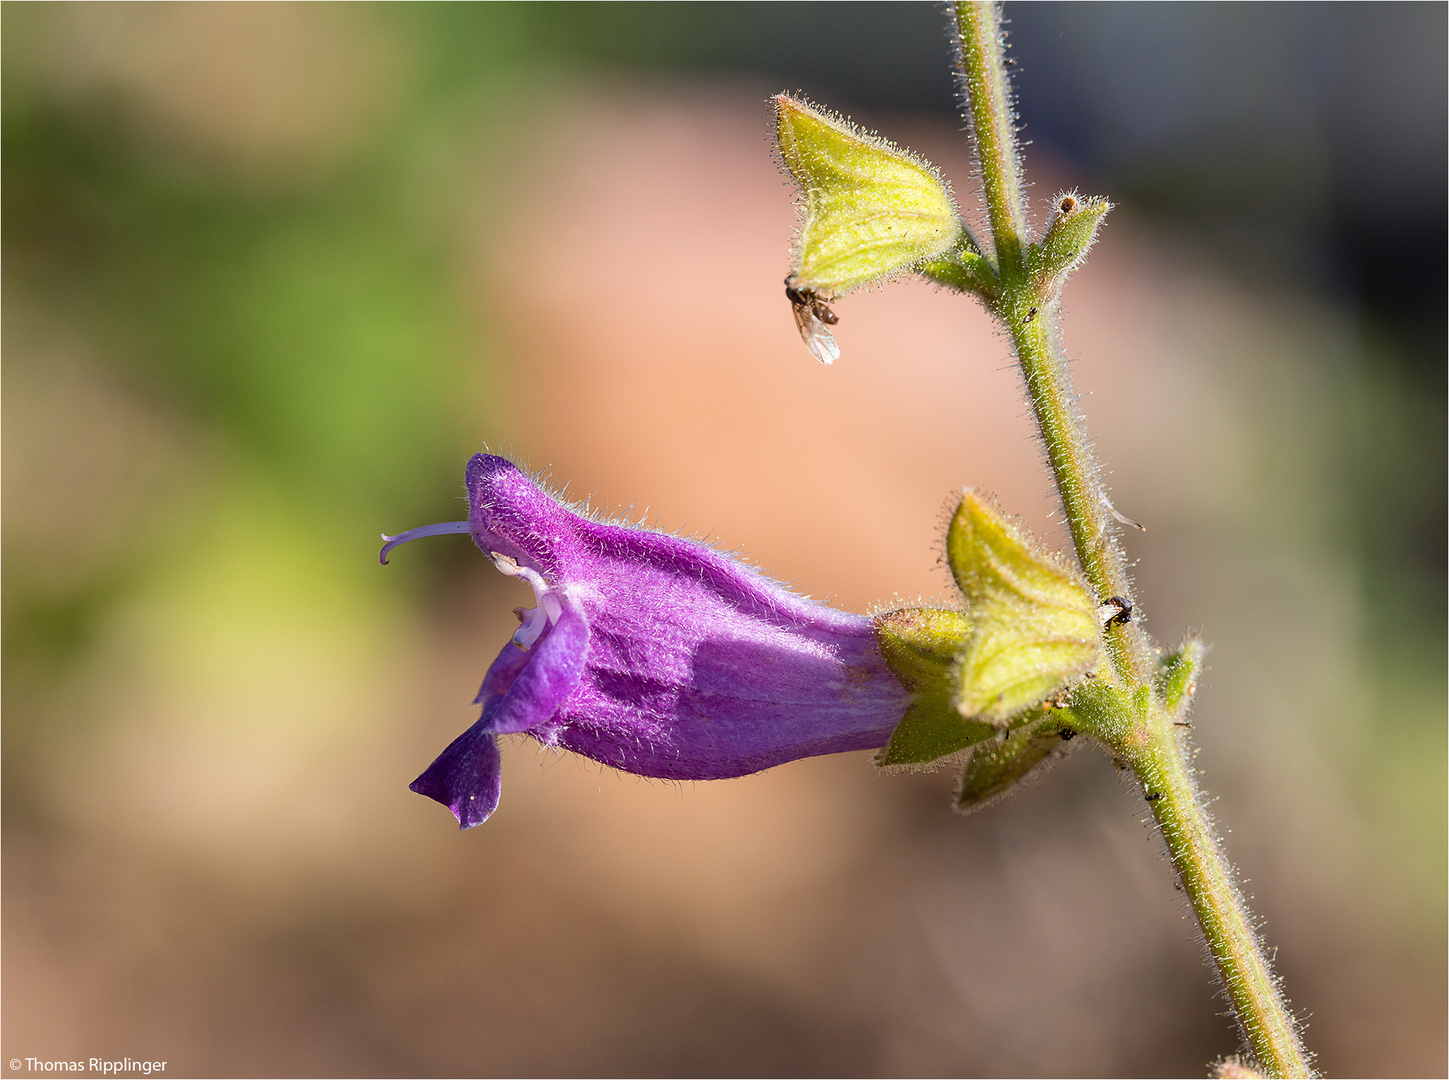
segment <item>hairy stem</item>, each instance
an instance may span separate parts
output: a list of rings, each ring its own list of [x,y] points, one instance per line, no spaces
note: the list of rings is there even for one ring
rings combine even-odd
[[[1014,120],[1005,73],[999,18],[994,5],[962,3],[956,9],[961,54],[961,75],[969,108],[968,115],[982,162],[982,178],[998,267],[1004,279],[1020,271],[1026,226],[1015,141]],[[993,162],[989,172],[985,166],[986,160]]]
[[[1061,498],[1074,547],[1089,582],[1100,598],[1119,597],[1133,599],[1124,559],[1097,480],[1097,465],[1077,419],[1068,375],[1056,341],[1054,305],[1029,289],[1007,287],[997,312],[1010,331],[1040,432]],[[1136,622],[1109,626],[1104,635],[1117,676],[1129,684],[1143,684],[1150,676],[1152,665],[1150,644]]]
[[[1027,228],[999,13],[994,3],[962,0],[955,8],[965,102],[974,134],[1000,280],[992,308],[1011,336],[1082,568],[1099,597],[1131,597],[1125,560],[1098,477],[1099,470],[1076,413],[1070,379],[1056,334],[1056,295],[1030,271],[1031,240]],[[1311,1076],[1309,1060],[1265,958],[1246,909],[1192,779],[1179,732],[1154,687],[1155,655],[1150,641],[1135,621],[1108,627],[1105,636],[1112,672],[1110,678],[1124,693],[1119,700],[1134,702],[1091,725],[1095,734],[1135,771],[1145,788],[1170,855],[1193,906],[1247,1042],[1263,1068],[1274,1076]]]
[[[1126,756],[1150,797],[1152,809],[1245,1036],[1260,1065],[1273,1077],[1302,1077],[1312,1075],[1308,1058],[1251,923],[1251,918],[1205,812],[1180,741],[1167,721],[1158,723],[1146,746]]]

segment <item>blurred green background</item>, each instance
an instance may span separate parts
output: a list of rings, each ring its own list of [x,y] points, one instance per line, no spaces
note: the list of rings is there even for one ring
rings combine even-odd
[[[952,485],[1020,483],[1023,514],[1049,528],[1026,428],[989,445],[1017,465],[940,456],[924,498],[888,502],[916,472],[908,435],[822,389],[755,383],[717,434],[689,427],[669,393],[710,397],[731,387],[735,315],[723,231],[766,219],[765,271],[747,283],[784,358],[759,378],[814,379],[778,294],[789,235],[788,191],[754,209],[726,183],[732,167],[769,169],[764,95],[788,86],[935,155],[955,124],[942,12],[927,4],[3,5],[5,1057],[167,1057],[184,1074],[1185,1074],[1235,1046],[1130,795],[1088,754],[990,817],[951,818],[947,777],[874,779],[862,761],[794,765],[724,793],[639,784],[597,835],[524,789],[574,774],[586,799],[623,787],[556,763],[537,781],[532,750],[508,759],[500,819],[460,839],[404,786],[468,720],[466,705],[518,602],[466,545],[435,540],[378,569],[376,534],[457,517],[466,456],[500,444],[619,505],[656,505],[671,527],[724,532],[771,571],[860,611],[929,572],[930,544],[875,553],[844,531],[909,506],[928,525]],[[1119,506],[1154,525],[1133,551],[1161,639],[1198,625],[1220,647],[1199,723],[1206,777],[1328,1074],[1441,1075],[1445,1064],[1445,7],[1441,5],[1031,5],[1008,8],[1029,166],[1120,202],[1066,323]],[[698,804],[713,841],[688,831],[641,854],[606,902],[579,836],[660,835],[656,819]],[[930,348],[909,337],[852,338],[844,304],[842,366],[876,367],[928,397],[948,384],[904,361]],[[720,161],[721,196],[679,186],[668,218],[647,180],[693,155]],[[743,862],[703,901],[676,879],[708,874],[679,851],[716,842]],[[1223,422],[1177,447],[1152,443],[1153,417],[1200,406]],[[1121,888],[1171,909],[1156,939],[1111,898]],[[753,791],[765,831],[795,837],[773,863],[747,850]],[[857,516],[815,537],[791,515],[814,498]],[[1047,856],[1055,851],[1103,876],[1096,910]],[[810,462],[857,452],[879,472],[830,480]],[[869,818],[811,816],[834,800],[880,802]],[[1135,333],[1182,350],[1130,365]],[[848,568],[869,562],[910,566],[882,587]],[[606,428],[590,379],[625,396]],[[709,443],[715,472],[667,469]],[[1003,922],[1018,926],[1002,956],[979,952]],[[1157,481],[1151,461],[1177,457],[1177,481]],[[965,200],[970,172],[939,159]],[[650,353],[648,322],[678,330]],[[968,359],[999,376],[1003,357]]]

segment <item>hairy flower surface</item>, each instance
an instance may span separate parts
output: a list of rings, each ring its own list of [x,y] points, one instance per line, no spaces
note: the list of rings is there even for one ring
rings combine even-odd
[[[449,746],[410,787],[450,808],[464,829],[481,823],[496,809],[500,788],[499,735],[522,733],[634,774],[684,780],[734,778],[802,757],[883,746],[908,707],[909,697],[881,657],[872,620],[814,603],[703,543],[639,528],[595,521],[566,507],[505,458],[479,453],[467,466],[470,521],[425,527],[388,539],[382,552],[418,536],[467,531],[502,572],[525,579],[535,590],[536,607],[521,613],[523,624],[489,668],[477,698],[481,718]]]

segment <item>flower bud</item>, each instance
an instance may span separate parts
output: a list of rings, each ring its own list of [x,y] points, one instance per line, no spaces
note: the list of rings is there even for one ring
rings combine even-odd
[[[938,760],[995,735],[997,729],[987,723],[965,719],[954,707],[957,657],[969,635],[969,624],[959,611],[919,608],[891,611],[875,617],[877,642],[887,665],[911,695],[911,704],[886,745],[874,758],[878,766],[925,765]]]
[[[1157,688],[1167,709],[1176,717],[1184,716],[1191,704],[1202,669],[1207,647],[1199,638],[1188,637],[1177,652],[1161,658],[1158,663]]]
[[[805,196],[805,216],[793,257],[792,282],[797,288],[830,297],[917,267],[924,260],[950,250],[962,232],[962,224],[949,188],[932,167],[888,142],[783,94],[774,97],[778,146],[782,162]]]
[[[1266,1074],[1253,1066],[1244,1062],[1237,1057],[1228,1057],[1214,1064],[1212,1070],[1212,1077],[1216,1080],[1265,1080]]]
[[[1050,292],[1060,287],[1065,278],[1084,258],[1095,239],[1101,220],[1112,206],[1106,199],[1099,197],[1080,197],[1074,194],[1058,195],[1053,217],[1043,238],[1028,258],[1044,292]]]
[[[1023,529],[1016,527],[976,492],[966,489],[948,530],[947,555],[953,575],[965,599],[965,616],[971,628],[959,658],[956,706],[963,717],[1005,727],[1015,716],[1047,700],[1096,665],[1100,650],[1095,598],[1081,577],[1041,550]]]

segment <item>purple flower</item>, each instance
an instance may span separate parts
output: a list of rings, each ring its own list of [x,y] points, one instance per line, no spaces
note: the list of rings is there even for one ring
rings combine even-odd
[[[386,539],[381,558],[397,545],[425,535],[467,531],[501,571],[529,582],[537,603],[488,670],[475,703],[482,705],[481,718],[442,753],[409,787],[450,807],[464,829],[484,822],[497,806],[500,789],[499,735],[526,733],[547,746],[562,747],[630,773],[681,780],[717,779],[745,775],[802,757],[883,746],[909,706],[909,696],[881,657],[872,620],[814,603],[702,543],[638,528],[592,520],[563,505],[505,458],[479,454],[466,469],[471,520],[425,527]]]

